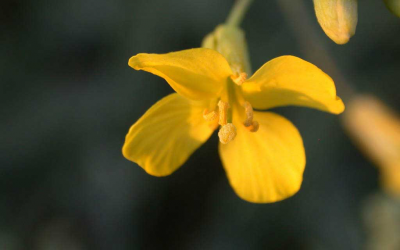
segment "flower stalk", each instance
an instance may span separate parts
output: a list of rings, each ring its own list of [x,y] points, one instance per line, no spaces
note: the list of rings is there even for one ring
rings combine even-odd
[[[230,13],[226,21],[226,24],[232,26],[239,26],[243,19],[249,7],[253,0],[236,0],[236,1],[230,12]]]

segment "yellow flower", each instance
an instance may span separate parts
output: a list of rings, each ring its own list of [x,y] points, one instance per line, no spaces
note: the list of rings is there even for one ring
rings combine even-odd
[[[123,155],[128,159],[138,164],[148,173],[155,176],[166,176],[178,169],[198,147],[202,145],[220,124],[219,136],[220,140],[219,152],[230,183],[237,194],[244,200],[259,203],[275,202],[291,196],[299,190],[305,166],[305,154],[302,139],[298,131],[292,123],[280,115],[270,112],[259,112],[252,109],[263,110],[280,106],[294,105],[309,107],[337,114],[344,110],[343,102],[336,95],[334,83],[328,75],[312,64],[293,56],[284,56],[276,58],[266,63],[248,79],[246,72],[250,72],[246,54],[238,48],[244,43],[241,32],[221,26],[205,39],[205,46],[213,47],[222,53],[208,48],[198,48],[163,54],[139,54],[129,59],[129,66],[137,70],[143,70],[164,78],[177,93],[171,94],[159,101],[144,114],[129,130],[123,149]],[[224,45],[224,41],[234,41],[217,38],[232,36],[237,45]]]
[[[396,113],[375,97],[370,95],[358,95],[350,102],[346,114],[343,118],[344,124],[351,137],[368,157],[378,166],[380,171],[382,184],[385,191],[400,198],[400,119]]]
[[[316,14],[318,21],[326,35],[337,44],[344,44],[348,42],[351,36],[355,34],[358,19],[357,6],[357,0],[313,0]]]

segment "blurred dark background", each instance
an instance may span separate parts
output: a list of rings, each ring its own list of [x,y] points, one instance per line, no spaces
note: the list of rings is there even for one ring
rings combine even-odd
[[[362,249],[366,238],[361,212],[364,200],[378,189],[377,170],[353,145],[342,129],[339,116],[304,108],[290,107],[273,110],[286,116],[297,126],[303,137],[307,156],[307,164],[302,189],[294,197],[278,203],[258,205],[242,201],[230,188],[217,152],[218,139],[216,134],[191,157],[185,165],[169,177],[158,178],[147,175],[141,168],[123,158],[121,150],[127,130],[152,104],[173,91],[165,81],[148,73],[134,71],[127,64],[129,57],[140,52],[163,53],[201,46],[202,38],[225,20],[234,0],[81,0],[59,1],[37,0],[2,0],[0,4],[0,96],[1,100],[0,149],[0,249],[36,249],[40,250],[61,249],[336,249]],[[341,73],[357,91],[373,93],[399,112],[400,105],[400,20],[386,10],[383,1],[367,0],[359,1],[359,19],[356,34],[347,45],[339,46],[327,38],[317,23],[311,0],[303,0],[311,26],[296,31],[304,34],[314,29],[319,40],[331,55]],[[298,42],[296,33],[276,1],[255,0],[242,26],[246,31],[253,70],[276,56],[291,54],[312,62],[336,79],[334,70],[308,53],[310,49]],[[337,82],[338,96],[348,96],[342,82]],[[289,18],[300,18],[293,9]]]

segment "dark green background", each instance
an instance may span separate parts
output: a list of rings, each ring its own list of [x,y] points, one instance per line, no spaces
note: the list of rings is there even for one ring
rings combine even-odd
[[[134,71],[127,64],[129,57],[141,52],[161,53],[199,47],[203,37],[224,21],[232,4],[232,0],[74,0],[64,1],[33,0],[2,0],[0,4],[0,137],[0,249],[261,249],[362,249],[366,237],[361,214],[365,199],[379,188],[377,170],[357,150],[343,132],[339,116],[304,108],[291,107],[274,110],[289,118],[298,128],[303,137],[307,156],[307,165],[301,190],[294,197],[279,203],[258,205],[248,203],[238,198],[230,187],[218,156],[216,134],[192,156],[184,166],[171,176],[164,178],[149,177],[140,167],[122,158],[121,150],[127,130],[152,104],[173,91],[164,80],[148,73]],[[295,30],[301,33],[315,32],[320,44],[328,50],[349,84],[362,92],[372,92],[398,111],[400,106],[400,20],[386,10],[383,1],[359,0],[359,20],[356,34],[346,46],[336,45],[326,37],[316,21],[311,0],[303,0],[310,26]],[[252,65],[254,70],[270,59],[282,55],[295,55],[314,63],[337,80],[338,95],[347,98],[348,94],[333,69],[328,67],[312,44],[315,40],[300,44],[287,18],[282,13],[276,1],[255,0],[242,26],[246,30]],[[305,18],[292,9],[291,20]]]

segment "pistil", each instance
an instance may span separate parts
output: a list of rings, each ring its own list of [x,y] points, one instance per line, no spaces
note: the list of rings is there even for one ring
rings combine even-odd
[[[225,102],[221,100],[218,102],[219,112],[219,124],[222,125],[222,126],[227,124],[228,115],[229,103]]]
[[[231,123],[228,123],[228,116],[230,107],[229,103],[220,100],[218,104],[219,110],[219,123],[221,126],[218,135],[221,143],[226,144],[234,139],[236,135],[236,130],[235,126]]]

